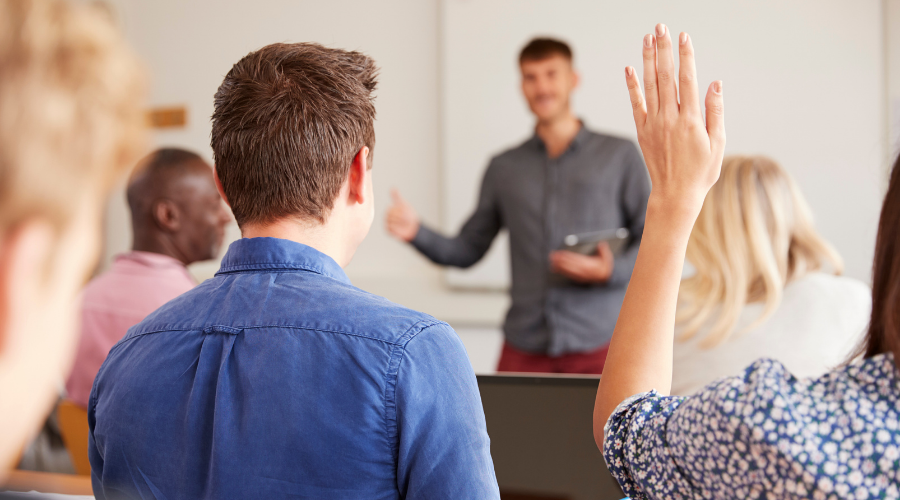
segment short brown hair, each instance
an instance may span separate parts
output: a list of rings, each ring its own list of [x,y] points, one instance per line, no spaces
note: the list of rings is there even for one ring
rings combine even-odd
[[[571,62],[573,59],[573,53],[569,45],[561,40],[550,38],[534,38],[520,51],[519,62],[521,64],[525,61],[535,61],[542,60],[557,55],[563,56]]]
[[[54,0],[0,0],[0,235],[29,217],[45,217],[59,232],[67,226],[74,212],[73,206],[81,196],[103,196],[120,174],[130,167],[145,145],[146,122],[144,112],[145,79],[141,66],[107,16],[92,7]]]
[[[238,224],[267,223],[287,217],[324,222],[329,214],[355,155],[365,145],[372,151],[375,143],[374,124],[375,112],[373,92],[377,84],[377,68],[373,60],[362,53],[329,48],[313,43],[279,44],[266,46],[243,57],[229,72],[216,93],[211,140],[217,173]]]

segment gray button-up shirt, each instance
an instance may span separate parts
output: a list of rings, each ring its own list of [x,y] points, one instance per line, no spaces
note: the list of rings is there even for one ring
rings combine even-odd
[[[617,318],[634,265],[643,229],[650,185],[642,158],[632,141],[592,132],[583,126],[567,150],[559,157],[550,160],[543,142],[535,135],[521,145],[492,158],[484,177],[477,207],[456,237],[448,238],[422,225],[412,244],[435,263],[466,268],[483,258],[501,227],[509,230],[512,274],[511,303],[503,328],[507,342],[519,350],[556,355],[594,350],[610,341]],[[561,247],[566,235],[627,227],[632,238],[629,244],[615,259],[613,274],[608,282],[600,284],[580,284],[551,272],[548,253]]]

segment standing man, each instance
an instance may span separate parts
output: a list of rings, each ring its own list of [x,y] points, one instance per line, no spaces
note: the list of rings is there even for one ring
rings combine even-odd
[[[211,166],[195,153],[178,148],[165,148],[153,152],[141,162],[128,184],[127,198],[132,217],[133,251],[117,256],[110,270],[91,281],[84,290],[81,308],[81,336],[74,364],[66,384],[67,398],[86,409],[94,379],[108,352],[126,333],[129,328],[170,300],[193,288],[196,284],[186,268],[191,263],[216,258],[223,241],[225,225],[230,221],[230,216],[217,190]]]
[[[393,205],[387,213],[388,232],[412,245],[435,263],[465,268],[481,259],[502,227],[509,229],[512,272],[512,303],[504,325],[505,342],[497,370],[502,371],[578,373],[602,373],[607,350],[638,251],[650,188],[643,160],[633,142],[590,131],[571,111],[570,98],[579,81],[569,45],[555,39],[537,38],[524,47],[519,58],[523,94],[536,119],[535,134],[524,143],[493,158],[485,174],[477,207],[456,237],[448,238],[421,224],[416,211],[395,192]],[[623,227],[630,231],[631,241],[619,255],[613,255],[607,244],[598,244],[597,255],[587,256],[559,249],[567,235]]]

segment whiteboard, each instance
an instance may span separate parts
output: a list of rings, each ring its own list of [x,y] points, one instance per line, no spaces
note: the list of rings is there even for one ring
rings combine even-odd
[[[551,35],[571,43],[582,82],[573,99],[574,110],[591,129],[636,139],[623,71],[626,64],[641,69],[641,39],[658,22],[665,22],[673,33],[689,31],[695,45],[701,89],[717,78],[724,80],[729,154],[765,154],[777,160],[796,178],[814,211],[820,232],[835,245],[846,261],[845,274],[868,282],[885,173],[885,111],[881,3],[877,0],[775,0],[727,2],[709,0],[624,2],[577,0],[441,0],[442,145],[442,230],[455,235],[474,208],[481,179],[490,157],[521,143],[532,134],[533,120],[519,91],[518,52],[534,35]],[[447,283],[454,287],[503,288],[509,284],[508,242],[500,237],[484,260],[469,270],[447,270]]]

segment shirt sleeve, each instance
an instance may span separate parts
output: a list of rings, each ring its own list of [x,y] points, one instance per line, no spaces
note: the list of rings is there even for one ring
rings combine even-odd
[[[633,396],[621,403],[609,418],[604,429],[604,457],[609,471],[617,481],[625,494],[634,500],[653,498],[675,498],[680,495],[689,497],[690,489],[670,456],[666,433],[669,419],[686,398],[682,397],[661,397],[655,390]]]
[[[646,167],[639,152],[633,144],[629,143],[627,158],[627,166],[622,184],[621,209],[626,218],[627,227],[631,236],[631,240],[628,246],[620,255],[616,256],[612,275],[607,283],[612,284],[623,284],[629,281],[634,268],[643,232],[648,201],[651,187]]]
[[[623,491],[634,499],[691,498],[750,498],[762,491],[768,491],[791,475],[779,462],[785,462],[781,443],[792,428],[796,434],[803,417],[793,413],[788,403],[798,381],[778,362],[764,359],[751,364],[742,375],[720,379],[690,397],[661,397],[654,391],[633,396],[620,404],[610,417],[604,430],[604,456],[610,471],[622,487]]]
[[[396,392],[396,414],[398,438],[398,489],[404,499],[499,499],[499,491],[490,454],[490,444],[476,378],[464,348],[456,333],[446,324],[438,323],[423,330],[407,343],[398,370]]]
[[[477,206],[456,237],[446,237],[422,224],[411,244],[425,256],[437,264],[465,268],[472,266],[485,255],[502,226],[502,220],[497,205],[492,169],[489,165],[482,182]]]
[[[89,397],[87,412],[89,431],[88,453],[91,470],[92,489],[96,500],[104,500],[107,498],[102,485],[102,478],[104,466],[104,460],[100,452],[94,435],[94,431],[96,427],[96,408],[97,388],[99,376],[94,381]]]

